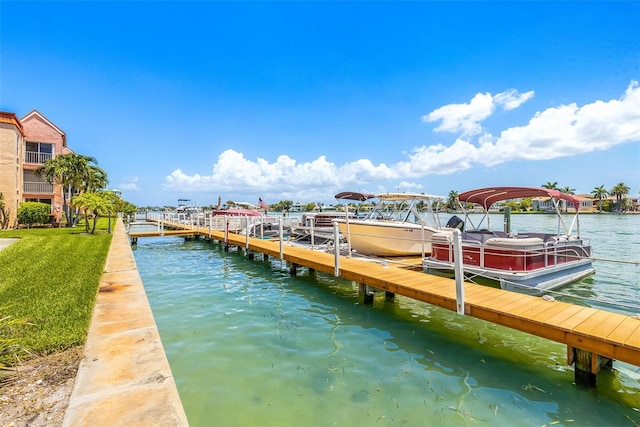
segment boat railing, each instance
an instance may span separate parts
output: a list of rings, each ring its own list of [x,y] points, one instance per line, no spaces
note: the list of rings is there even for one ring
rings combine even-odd
[[[465,238],[462,242],[464,264],[485,268],[507,270],[515,272],[532,270],[549,267],[574,261],[591,258],[590,241],[583,239],[564,239],[548,238],[544,240],[545,235],[540,232],[539,237],[532,235],[521,236],[517,238],[509,237],[490,237],[486,239],[481,239],[482,233],[465,234],[466,238],[473,235],[473,239]],[[432,245],[435,258],[450,263],[454,263],[454,244],[452,238],[443,238],[444,233],[437,235]]]

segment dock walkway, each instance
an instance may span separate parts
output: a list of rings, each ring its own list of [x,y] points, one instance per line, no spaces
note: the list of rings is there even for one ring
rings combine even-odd
[[[576,366],[576,381],[595,385],[597,371],[603,366],[616,359],[640,367],[640,319],[626,315],[596,309],[465,282],[464,313],[472,317],[562,343],[567,346],[567,364]],[[338,275],[361,285],[400,295],[455,311],[457,310],[455,280],[401,268],[392,268],[381,264],[340,256]],[[162,228],[188,229],[198,236],[223,242],[227,245],[242,248],[249,253],[257,252],[289,262],[293,272],[300,266],[330,274],[335,274],[335,255],[287,244],[280,245],[280,240],[266,240],[194,226],[165,222]]]

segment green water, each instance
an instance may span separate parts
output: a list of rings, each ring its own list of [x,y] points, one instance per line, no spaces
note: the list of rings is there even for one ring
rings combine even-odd
[[[615,362],[613,371],[599,373],[597,389],[582,389],[573,384],[573,368],[566,365],[566,347],[559,344],[400,297],[388,302],[378,293],[372,306],[361,304],[356,284],[319,273],[312,276],[304,269],[294,278],[279,260],[249,260],[240,252],[225,252],[219,244],[173,238],[141,239],[134,253],[172,370],[191,426],[425,426],[437,425],[470,426],[636,426],[640,424],[640,374],[637,367]]]

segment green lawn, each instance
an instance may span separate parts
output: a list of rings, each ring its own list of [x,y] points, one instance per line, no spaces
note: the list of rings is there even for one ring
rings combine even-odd
[[[0,237],[18,237],[22,239],[0,252],[0,365],[15,363],[15,349],[19,358],[28,358],[30,354],[44,355],[66,349],[85,342],[100,279],[113,235],[106,233],[107,223],[104,219],[94,235],[85,234],[83,223],[73,228],[28,229],[0,231]],[[14,324],[26,320],[29,324]]]

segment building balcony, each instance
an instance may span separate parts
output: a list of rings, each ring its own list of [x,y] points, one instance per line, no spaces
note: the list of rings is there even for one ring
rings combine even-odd
[[[24,182],[23,187],[23,192],[27,194],[54,194],[54,185],[44,182]]]
[[[48,153],[29,151],[25,151],[25,163],[32,164],[44,164],[48,160],[53,158],[52,153]]]

